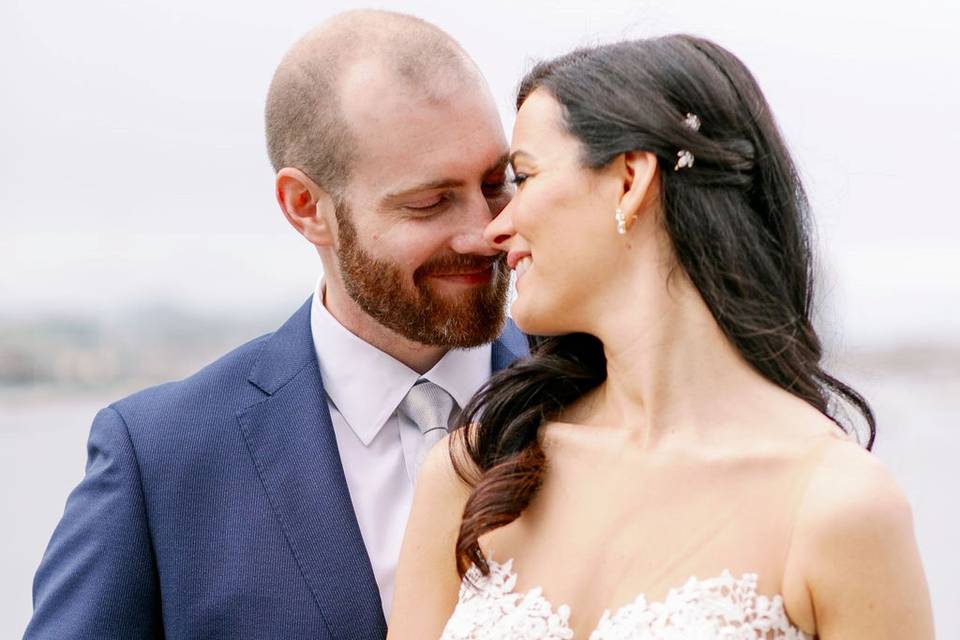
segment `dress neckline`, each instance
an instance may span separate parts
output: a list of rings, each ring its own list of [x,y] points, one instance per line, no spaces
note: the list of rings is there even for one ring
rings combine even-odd
[[[670,588],[662,599],[649,601],[643,592],[631,601],[617,608],[605,608],[590,633],[589,640],[606,640],[608,632],[617,632],[618,626],[636,618],[652,618],[667,613],[677,606],[694,602],[707,593],[752,600],[754,613],[763,620],[761,624],[765,630],[784,632],[786,640],[812,640],[812,637],[794,625],[787,615],[781,593],[769,596],[757,593],[758,573],[745,572],[738,578],[725,568],[719,575],[702,579],[692,575],[680,586]],[[489,586],[500,597],[515,597],[525,606],[538,611],[556,637],[571,640],[575,637],[569,622],[571,607],[566,604],[555,605],[543,595],[543,587],[535,586],[524,592],[515,591],[518,575],[513,569],[513,558],[500,563],[487,555],[490,572],[486,577],[472,564],[465,577],[461,588],[461,601],[464,590]]]

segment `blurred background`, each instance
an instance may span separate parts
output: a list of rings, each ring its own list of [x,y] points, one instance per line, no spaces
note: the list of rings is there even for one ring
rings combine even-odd
[[[458,38],[488,76],[509,133],[515,85],[534,60],[584,44],[682,31],[710,37],[739,55],[759,78],[800,167],[816,213],[820,289],[818,319],[833,370],[867,396],[879,417],[876,453],[894,472],[911,501],[941,638],[960,638],[960,517],[954,492],[960,481],[955,458],[960,447],[960,213],[954,153],[960,146],[960,5],[946,2],[736,2],[652,0],[448,3],[409,0],[366,5],[279,0],[272,3],[233,3],[222,0],[61,1],[6,0],[0,6],[0,520],[0,637],[19,637],[31,613],[31,579],[71,487],[82,477],[89,423],[98,408],[145,385],[186,375],[234,346],[276,327],[309,295],[320,271],[316,253],[285,223],[273,198],[273,177],[263,145],[262,108],[270,77],[283,52],[307,29],[335,12],[364,5],[406,11],[430,20]]]

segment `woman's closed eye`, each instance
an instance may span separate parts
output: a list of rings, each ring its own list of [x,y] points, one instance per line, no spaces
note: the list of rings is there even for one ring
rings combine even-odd
[[[529,178],[529,175],[521,172],[516,172],[510,177],[509,181],[516,186],[519,187]]]

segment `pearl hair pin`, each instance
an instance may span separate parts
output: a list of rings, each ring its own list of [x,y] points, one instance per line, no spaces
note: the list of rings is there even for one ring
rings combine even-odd
[[[677,154],[678,159],[673,170],[678,171],[681,169],[693,167],[695,159],[694,154],[690,151],[686,149],[681,149]],[[701,124],[700,118],[695,114],[688,112],[682,121],[682,124],[693,131],[699,131]],[[615,211],[616,228],[619,235],[625,235],[627,231],[627,222],[624,214],[619,206]]]
[[[695,158],[692,152],[686,149],[682,149],[677,153],[678,159],[674,169],[675,171],[679,171],[680,169],[693,167]],[[699,131],[701,124],[700,118],[695,114],[687,113],[682,122],[683,125],[694,131]]]

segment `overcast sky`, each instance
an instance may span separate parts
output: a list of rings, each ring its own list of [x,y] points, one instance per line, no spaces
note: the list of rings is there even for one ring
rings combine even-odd
[[[487,74],[509,133],[515,84],[533,60],[587,43],[684,31],[712,38],[741,57],[758,77],[800,166],[813,201],[836,335],[846,342],[888,344],[933,340],[960,342],[960,258],[955,247],[960,236],[956,151],[960,146],[960,14],[956,2],[682,2],[677,0],[609,2],[392,2],[373,4],[298,2],[245,3],[189,0],[89,2],[2,0],[0,20],[0,317],[55,311],[85,313],[108,312],[156,301],[222,313],[269,308],[292,311],[309,293],[320,270],[317,256],[283,219],[273,199],[273,175],[265,155],[262,126],[263,101],[273,69],[289,45],[314,24],[343,9],[367,5],[406,11],[434,22],[460,41]]]

